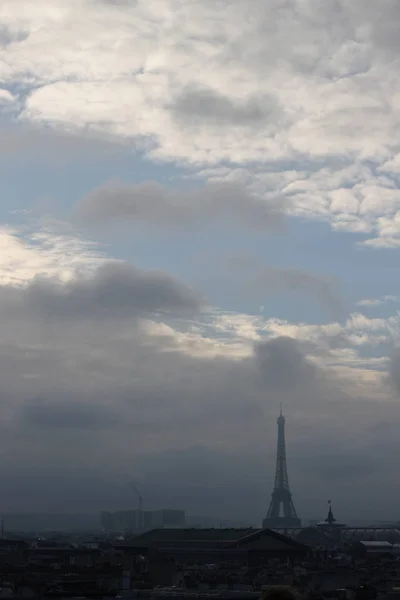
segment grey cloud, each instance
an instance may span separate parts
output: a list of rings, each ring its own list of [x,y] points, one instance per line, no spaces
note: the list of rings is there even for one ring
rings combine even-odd
[[[301,269],[283,268],[275,268],[265,267],[261,273],[261,278],[264,282],[266,286],[279,289],[289,289],[316,296],[320,300],[323,305],[328,307],[336,318],[341,318],[344,313],[344,308],[338,290],[338,282],[331,278],[311,273]]]
[[[4,25],[0,24],[0,46],[7,46],[13,43],[20,42],[26,39],[29,35],[29,33],[22,31],[13,31]]]
[[[108,223],[116,220],[124,223],[128,220],[133,223],[143,221],[157,225],[178,227],[184,225],[199,224],[216,218],[224,221],[239,220],[241,224],[260,229],[281,229],[286,206],[282,200],[266,201],[251,193],[239,183],[209,183],[203,187],[185,191],[172,189],[152,180],[137,184],[129,184],[117,181],[111,181],[95,189],[82,199],[76,210],[77,217],[87,222]]]
[[[106,156],[111,159],[126,157],[126,148],[122,140],[117,141],[106,134],[99,134],[93,131],[81,130],[77,132],[60,130],[54,127],[37,126],[24,122],[11,123],[0,119],[0,155],[16,155],[26,157],[36,162],[44,160],[48,163],[65,165],[66,161],[79,159],[89,163],[97,161],[102,156]],[[23,101],[24,92],[17,89],[16,93],[19,101]]]
[[[99,4],[114,6],[119,7],[129,7],[136,6],[137,4],[137,0],[97,0]]]
[[[262,295],[286,291],[298,292],[317,298],[322,305],[327,308],[335,319],[341,319],[345,313],[344,306],[340,292],[340,283],[337,279],[307,271],[302,269],[283,267],[273,267],[266,265],[260,260],[250,256],[238,256],[228,259],[227,264],[237,280],[237,271],[244,273],[248,282],[244,289],[247,294],[256,295],[260,301]]]
[[[389,368],[389,377],[390,381],[394,388],[397,393],[400,394],[400,350],[396,349],[393,354],[390,361]]]
[[[121,318],[150,314],[159,311],[178,313],[195,312],[201,308],[201,298],[189,287],[177,281],[172,277],[162,272],[141,270],[127,263],[110,263],[100,267],[92,276],[84,276],[66,283],[55,282],[48,279],[35,279],[22,293],[22,300],[33,313],[49,317],[69,318],[73,317],[102,318],[106,317]]]
[[[98,469],[82,468],[78,465],[71,469],[53,467],[51,468],[38,464],[27,467],[16,468],[13,473],[6,469],[0,469],[0,473],[7,488],[7,492],[4,506],[7,513],[14,511],[20,511],[24,513],[46,513],[53,514],[60,510],[60,514],[73,512],[81,514],[86,511],[92,515],[98,511],[110,506],[119,507],[118,503],[125,500],[117,487],[110,486],[110,474],[101,473]],[[6,530],[10,521],[6,514],[5,519]],[[29,502],[25,501],[29,497]]]
[[[222,95],[209,88],[203,88],[189,87],[180,94],[170,108],[177,120],[188,123],[192,122],[209,123],[219,125],[229,125],[258,126],[269,120],[276,120],[282,116],[282,111],[279,107],[276,99],[272,97],[256,98],[251,98],[244,101],[234,101],[230,98]]]
[[[325,347],[326,349],[335,350],[347,348],[349,345],[348,335],[344,332],[340,332],[340,333],[333,335],[326,333],[320,333],[318,340],[318,345],[320,350]]]
[[[163,454],[149,454],[142,457],[141,465],[143,476],[140,487],[148,500],[162,496],[168,505],[191,506],[191,514],[215,515],[223,518],[242,517],[247,522],[258,524],[264,515],[270,491],[266,485],[268,478],[260,474],[273,470],[273,461],[258,454],[244,454],[214,449],[201,445],[195,446],[191,445],[183,450],[168,451]],[[230,510],[225,509],[229,497]]]
[[[362,452],[352,449],[351,453],[330,449],[333,451],[328,452],[320,447],[314,446],[314,453],[308,456],[304,456],[298,465],[301,470],[306,470],[315,476],[317,475],[327,481],[333,482],[336,479],[342,482],[346,482],[363,479],[367,477],[372,477],[378,472],[382,470],[382,461],[378,460],[367,451]]]
[[[313,381],[316,376],[317,370],[315,366],[306,359],[301,349],[301,344],[292,338],[286,337],[279,337],[267,342],[256,345],[255,350],[255,361],[258,370],[267,385],[281,387],[309,385]]]
[[[189,511],[259,521],[266,509],[272,485],[276,444],[276,417],[282,400],[287,418],[291,478],[293,482],[296,504],[308,498],[301,460],[310,455],[310,443],[320,435],[316,425],[325,419],[329,424],[328,435],[341,440],[343,451],[354,452],[353,435],[362,436],[375,417],[373,411],[354,412],[352,403],[340,383],[309,362],[303,346],[290,338],[280,338],[256,345],[251,356],[239,359],[226,356],[191,356],[179,349],[162,328],[159,336],[149,334],[137,320],[114,319],[111,312],[94,322],[85,310],[74,320],[71,308],[67,320],[63,317],[64,299],[57,294],[51,296],[52,319],[37,319],[38,309],[33,310],[23,289],[13,290],[14,311],[9,311],[3,288],[0,292],[0,362],[2,413],[0,449],[11,458],[1,471],[2,480],[9,482],[3,497],[4,504],[23,505],[15,490],[21,488],[22,472],[38,473],[28,481],[35,489],[31,504],[40,511],[52,503],[51,511],[67,509],[67,498],[73,496],[73,510],[129,508],[132,497],[117,495],[117,479],[125,473],[139,473],[146,503],[156,506],[181,506]],[[336,474],[322,476],[317,466],[307,474],[307,484],[317,488],[336,481]],[[61,488],[65,494],[45,491],[64,474],[68,485]],[[357,486],[347,492],[349,498],[357,498],[358,490]],[[85,476],[95,484],[96,496],[85,482]],[[337,447],[330,445],[326,455],[337,456]],[[227,497],[235,498],[227,508]],[[370,501],[379,503],[379,494]],[[379,481],[386,482],[384,473]]]
[[[57,399],[49,400],[39,398],[35,398],[26,402],[21,411],[21,420],[22,424],[28,427],[34,427],[49,431],[50,430],[68,429],[81,430],[97,430],[116,426],[119,421],[115,412],[109,407],[100,406],[77,401],[72,399],[68,400],[61,400]]]
[[[199,446],[176,451],[140,455],[140,465],[144,476],[139,478],[138,486],[148,508],[185,508],[190,514],[213,515],[227,520],[232,515],[243,515],[246,522],[259,523],[265,512],[265,503],[268,496],[264,481],[260,480],[259,473],[266,463],[257,456],[245,457]],[[128,483],[132,480],[132,469],[125,474],[116,469],[114,474],[94,467],[58,468],[34,465],[11,471],[2,466],[0,474],[4,483],[3,505],[12,507],[12,511],[31,512],[87,512],[92,514],[102,510],[127,510],[137,506],[137,502]],[[230,507],[227,511],[227,497],[230,497]],[[246,487],[246,494],[242,494],[244,482]],[[138,464],[132,459],[132,468]]]
[[[398,24],[400,17],[400,9],[397,0],[385,0],[379,3],[374,0],[357,0],[354,2],[351,0],[347,0],[345,4],[348,12],[347,13],[352,19],[354,27],[364,26],[367,35],[374,45],[375,50],[382,50],[391,54],[398,51],[400,43],[398,33]]]

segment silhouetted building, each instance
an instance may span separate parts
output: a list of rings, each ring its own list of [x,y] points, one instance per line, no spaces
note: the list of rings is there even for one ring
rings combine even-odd
[[[342,531],[345,526],[345,523],[339,523],[335,518],[332,511],[331,500],[328,503],[329,508],[328,510],[328,514],[325,520],[317,524],[317,528],[323,531],[327,537],[334,541],[339,542],[342,540]]]
[[[394,553],[394,546],[390,542],[386,541],[360,541],[353,544],[352,549],[352,553],[354,557],[367,559],[372,560],[378,560],[384,556],[392,556]]]
[[[240,561],[252,565],[263,565],[268,558],[293,558],[306,555],[309,551],[308,547],[296,541],[268,529],[255,529],[251,528],[235,529],[164,529],[153,529],[136,537],[127,544],[123,543],[117,546],[123,548],[128,546],[146,554],[151,549],[181,562],[193,562],[207,564],[234,561]]]

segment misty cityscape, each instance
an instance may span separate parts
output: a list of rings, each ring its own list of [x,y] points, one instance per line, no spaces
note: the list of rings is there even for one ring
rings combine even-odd
[[[0,598],[131,600],[135,598],[162,600],[367,600],[400,599],[400,517],[397,469],[400,423],[400,171],[400,0],[0,0],[0,455]]]

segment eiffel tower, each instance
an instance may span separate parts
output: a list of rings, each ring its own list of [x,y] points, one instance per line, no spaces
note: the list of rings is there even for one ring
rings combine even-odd
[[[277,455],[275,478],[274,488],[272,494],[271,500],[267,514],[263,521],[263,528],[274,528],[301,527],[301,521],[297,516],[289,486],[286,458],[285,431],[285,419],[282,413],[282,406],[277,420],[278,428]]]

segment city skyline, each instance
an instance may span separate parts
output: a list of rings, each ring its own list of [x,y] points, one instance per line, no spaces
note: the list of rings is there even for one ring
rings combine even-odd
[[[0,6],[0,455],[2,512],[121,510],[134,501],[126,482],[135,480],[149,503],[183,508],[190,514],[219,515],[228,519],[261,522],[273,484],[276,446],[276,414],[281,401],[290,422],[290,484],[298,513],[303,519],[322,517],[329,496],[340,519],[397,519],[399,491],[395,473],[400,419],[399,281],[397,276],[400,247],[400,193],[398,9],[393,1],[357,0],[226,0],[193,4],[172,0],[13,0]]]

